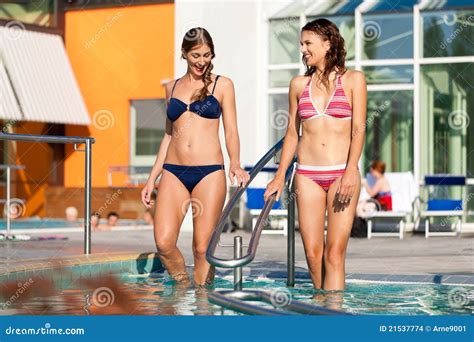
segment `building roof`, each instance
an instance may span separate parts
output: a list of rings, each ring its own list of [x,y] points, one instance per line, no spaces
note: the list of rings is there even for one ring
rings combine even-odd
[[[0,111],[0,119],[19,119],[23,121],[30,121],[69,124],[84,125],[90,125],[89,115],[76,80],[61,37],[59,35],[27,30],[17,21],[18,25],[0,26],[0,57],[3,62],[4,68],[0,68],[0,89],[6,89],[6,107]]]

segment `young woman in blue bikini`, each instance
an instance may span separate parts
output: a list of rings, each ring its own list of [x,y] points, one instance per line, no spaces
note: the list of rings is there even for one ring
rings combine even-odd
[[[177,247],[177,242],[181,224],[190,205],[193,210],[193,227],[194,283],[200,287],[212,283],[214,276],[214,269],[206,261],[205,254],[212,233],[221,215],[226,194],[226,183],[224,162],[219,139],[219,120],[222,114],[226,144],[230,160],[229,177],[232,184],[236,181],[238,186],[243,186],[249,181],[249,174],[240,167],[240,147],[236,116],[235,96],[233,83],[229,78],[211,73],[213,67],[212,60],[215,56],[212,38],[204,28],[197,27],[190,30],[185,34],[182,44],[182,56],[188,63],[186,75],[166,84],[167,111],[166,132],[148,180],[142,192],[142,201],[148,209],[152,206],[150,196],[155,186],[155,180],[161,175],[157,190],[154,235],[159,257],[172,278],[179,282],[184,282],[189,280],[183,255]]]

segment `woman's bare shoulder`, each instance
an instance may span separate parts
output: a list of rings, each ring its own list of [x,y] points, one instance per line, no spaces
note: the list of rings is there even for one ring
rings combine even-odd
[[[290,82],[290,92],[294,92],[297,94],[301,94],[304,89],[306,85],[309,80],[309,76],[301,75],[297,75],[292,78]]]
[[[347,69],[345,73],[341,76],[343,80],[346,84],[351,85],[360,84],[361,82],[365,83],[366,81],[364,72],[358,70],[348,69]]]
[[[219,83],[221,87],[227,88],[229,87],[233,87],[233,82],[231,78],[224,75],[217,75],[212,78],[214,82],[216,80],[217,76],[219,76],[218,83]]]

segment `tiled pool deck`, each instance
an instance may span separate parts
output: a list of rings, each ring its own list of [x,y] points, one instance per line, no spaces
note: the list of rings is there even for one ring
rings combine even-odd
[[[395,238],[351,239],[349,243],[346,265],[347,280],[362,279],[369,281],[392,281],[463,284],[474,284],[473,265],[474,248],[472,236],[454,237],[435,237],[426,239],[421,235],[408,236],[402,240]],[[87,257],[78,256],[83,253],[83,233],[55,234],[67,236],[69,240],[21,241],[0,241],[0,275],[15,270],[25,272],[41,263],[45,268],[53,265],[70,266],[74,264],[89,264],[107,260],[108,264],[119,263],[136,271],[141,259],[151,268],[151,259],[155,250],[152,231],[148,230],[93,232],[92,245],[92,255]],[[271,278],[286,278],[286,236],[262,235],[255,260],[244,271],[244,276],[267,276]],[[309,279],[300,235],[296,233],[296,275],[298,279]],[[186,259],[187,265],[192,265],[192,233],[182,231],[178,244]],[[244,236],[244,242],[248,241],[250,233],[240,231],[232,234],[223,234],[222,241],[229,244],[237,234]],[[218,274],[225,275],[233,271],[221,269]],[[232,249],[226,248],[221,253],[232,253]]]

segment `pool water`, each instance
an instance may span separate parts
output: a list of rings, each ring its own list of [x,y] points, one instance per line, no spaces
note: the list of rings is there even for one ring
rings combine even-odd
[[[132,315],[240,315],[240,313],[209,303],[207,296],[208,290],[197,290],[190,286],[179,286],[166,275],[160,273],[144,274],[124,273],[119,276],[101,276],[94,279],[80,279],[43,294],[37,292],[40,287],[49,287],[40,283],[32,284],[31,289],[35,288],[35,295],[27,298],[21,296],[15,300],[8,296],[0,301],[0,314],[69,315],[123,314]],[[274,306],[283,308],[284,303],[290,300],[295,300],[357,314],[384,315],[471,315],[474,308],[473,296],[474,286],[466,286],[395,283],[383,283],[348,281],[344,292],[335,292],[315,291],[309,281],[297,282],[295,288],[287,288],[284,280],[278,280],[261,277],[244,280],[243,289],[260,289],[268,291],[275,299]],[[232,275],[216,277],[214,289],[232,289]],[[271,306],[258,302],[250,302],[256,305]]]

